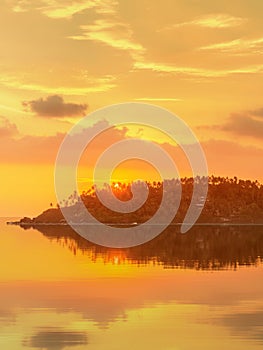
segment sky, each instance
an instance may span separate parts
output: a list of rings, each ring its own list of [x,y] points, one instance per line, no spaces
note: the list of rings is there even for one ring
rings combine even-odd
[[[123,102],[141,102],[154,104],[167,109],[184,120],[194,132],[201,143],[206,155],[210,174],[263,181],[262,163],[263,107],[262,101],[263,79],[263,24],[262,20],[263,2],[258,0],[224,1],[128,0],[2,0],[0,4],[0,133],[0,172],[1,176],[0,199],[0,216],[34,216],[56,201],[53,178],[56,155],[63,138],[73,125],[86,115],[102,107]],[[179,147],[160,132],[134,126],[109,130],[103,139],[94,144],[88,154],[92,159],[106,144],[133,137],[151,139],[173,154]],[[116,179],[130,179],[136,170],[133,162],[114,175]],[[154,178],[153,171],[147,166],[140,165],[138,177]],[[84,186],[88,176],[84,162],[79,171],[80,186]],[[178,157],[182,176],[190,174]]]

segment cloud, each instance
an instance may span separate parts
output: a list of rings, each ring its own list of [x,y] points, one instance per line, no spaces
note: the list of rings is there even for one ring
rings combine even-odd
[[[219,174],[229,176],[238,176],[242,178],[250,178],[252,173],[254,178],[262,180],[262,167],[261,163],[262,155],[262,148],[251,145],[244,145],[237,142],[218,140],[212,140],[201,142],[206,155],[210,173]],[[0,159],[3,164],[25,164],[36,165],[41,164],[46,165],[50,165],[55,163],[57,153],[65,134],[60,133],[52,136],[23,136],[19,135],[15,137],[10,135],[4,138],[0,137]],[[84,168],[83,173],[79,172],[79,176],[91,179],[93,178],[93,170],[97,160],[104,150],[113,144],[130,137],[127,128],[117,129],[111,127],[108,131],[103,133],[91,141],[81,158],[79,165],[80,169]],[[191,174],[188,161],[179,147],[170,143],[163,143],[159,140],[155,140],[172,156],[181,174]],[[89,133],[97,135],[101,126],[108,126],[107,121],[101,121],[102,125],[94,125],[88,128],[81,135],[76,134],[77,137],[81,136],[85,141]],[[241,132],[236,125],[229,129],[233,133],[235,127],[236,132]],[[257,133],[257,137],[262,137],[262,128]],[[255,128],[249,133],[255,135]],[[135,171],[136,168],[132,167],[131,171]],[[243,127],[242,132],[245,132]],[[223,126],[216,126],[219,128]]]
[[[43,0],[40,2],[33,0],[9,0],[9,4],[10,4],[14,12],[26,12],[34,9],[42,13],[46,16],[50,18],[57,19],[64,19],[70,18],[74,15],[83,11],[88,10],[94,10],[99,13],[113,13],[114,9],[112,8],[116,5],[116,1],[112,0],[73,0],[63,0],[65,1],[57,0]]]
[[[194,26],[195,25],[199,25],[204,27],[213,28],[226,28],[238,26],[246,22],[248,20],[240,17],[236,17],[226,14],[212,14],[210,15],[201,17],[193,21]]]
[[[18,134],[18,130],[15,124],[11,123],[7,118],[0,116],[0,138],[10,137],[14,136]]]
[[[176,98],[161,98],[163,97],[158,98],[144,97],[140,98],[135,98],[136,101],[157,101],[172,102],[177,102],[182,101],[182,99]]]
[[[179,74],[194,76],[204,77],[208,78],[215,77],[224,77],[235,74],[248,74],[263,73],[263,65],[255,65],[244,67],[234,69],[216,70],[199,68],[191,67],[186,67],[173,65],[169,65],[165,63],[146,62],[140,61],[136,61],[134,64],[134,69],[141,70],[150,70],[156,72],[164,73]]]
[[[201,47],[199,50],[219,51],[223,53],[240,54],[262,54],[263,52],[263,37],[259,37],[261,38],[249,39],[238,39],[230,41],[219,43]]]
[[[171,25],[166,27],[160,30],[170,30],[176,28],[188,26],[198,26],[208,28],[227,28],[239,26],[247,21],[247,19],[239,17],[235,17],[227,14],[211,14],[203,16],[197,18],[193,20],[180,23]]]
[[[91,18],[94,18],[93,22],[88,21],[89,24],[83,24],[78,26],[77,32],[70,34],[66,38],[81,41],[89,40],[102,43],[116,49],[129,52],[132,57],[143,54],[145,51],[144,47],[133,39],[133,32],[129,23],[121,20],[119,14],[119,3],[115,0],[92,0],[88,1],[84,0],[77,0],[73,1],[69,0],[42,0],[40,3],[33,0],[8,0],[14,12],[25,12],[34,10],[40,12],[46,16],[53,19],[71,19],[74,15],[87,10],[91,10]],[[77,20],[80,23],[79,21],[80,16]]]
[[[229,119],[229,121],[222,126],[220,128],[224,131],[231,132],[240,135],[245,136],[249,136],[261,139],[263,139],[263,120],[259,120],[248,114],[243,113],[245,114],[233,114]]]
[[[214,125],[204,125],[199,127],[199,129],[208,130],[218,130],[235,134],[240,136],[244,136],[256,138],[263,140],[263,117],[263,108],[259,108],[254,110],[237,113],[232,113],[228,119],[224,122],[220,124]]]
[[[70,1],[67,5],[65,1],[62,4],[57,1],[53,1],[53,2],[46,1],[46,6],[44,6],[40,9],[42,13],[46,15],[48,17],[56,19],[63,18],[71,18],[72,16],[85,10],[90,10],[96,8],[98,1],[91,1],[80,0],[76,1]]]
[[[254,115],[254,116],[263,117],[263,108],[258,108],[260,109],[256,109],[250,112],[250,113]]]
[[[231,177],[236,176],[245,179],[256,179],[261,182],[263,181],[262,172],[262,155],[263,149],[252,145],[242,145],[235,141],[229,141],[217,139],[212,139],[201,143],[205,152],[210,174],[214,174]]]
[[[3,110],[16,113],[17,114],[26,114],[26,112],[13,107],[1,104],[0,105],[0,111],[1,109]]]
[[[60,94],[74,96],[72,95],[81,96],[85,96],[89,93],[104,92],[116,87],[115,81],[115,77],[111,75],[107,75],[100,77],[91,77],[83,82],[84,86],[61,86],[53,87],[45,85],[42,85],[31,82],[24,81],[23,78],[19,79],[17,77],[10,74],[7,75],[1,74],[0,79],[0,84],[7,87],[21,90],[32,91],[37,91],[41,93],[56,94]]]
[[[65,134],[60,133],[50,136],[32,136],[28,135],[19,137],[15,139],[9,135],[4,139],[0,137],[0,158],[2,163],[19,163],[30,164],[34,163],[39,164],[53,164],[55,161],[57,152]],[[7,148],[8,152],[5,152]]]
[[[142,55],[145,51],[144,47],[140,44],[135,42],[132,37],[133,33],[129,25],[128,24],[116,21],[116,19],[97,19],[93,24],[80,26],[81,32],[79,35],[70,36],[69,38],[76,40],[87,40],[100,42],[111,47],[116,49],[125,51],[129,51],[132,56]]]
[[[117,3],[115,0],[76,0],[74,1],[70,0],[64,1],[62,5],[60,1],[50,1],[46,0],[47,6],[42,9],[43,14],[51,18],[70,18],[74,15],[83,11],[88,10],[94,10],[98,13],[109,14],[114,14],[115,10],[114,8]]]
[[[0,160],[4,163],[45,164],[54,164],[56,159],[57,153],[62,142],[66,134],[62,133],[57,133],[56,135],[44,136],[19,135],[15,135],[10,132],[8,134],[5,130],[6,134],[6,138],[0,137]],[[126,138],[127,129],[125,128],[118,129],[114,128],[110,128],[110,129],[94,139],[87,148],[91,152],[84,152],[83,157],[83,161],[85,161],[89,164],[95,164],[98,156],[110,145]],[[75,138],[83,137],[84,143],[87,139],[87,135],[97,135],[101,126],[109,126],[107,122],[102,120],[102,121],[85,129],[82,133],[74,135]]]
[[[254,137],[255,138],[263,139],[263,120],[260,120],[256,118],[248,112],[249,113],[237,114],[232,114],[232,115],[229,119],[224,125],[220,127],[223,131],[231,132],[238,135]]]
[[[54,349],[55,350],[61,350],[67,347],[76,346],[87,345],[88,341],[87,336],[85,332],[72,331],[68,331],[54,328],[48,328],[38,332],[32,336],[28,339],[24,339],[23,346],[50,350]]]
[[[37,100],[25,101],[21,104],[26,108],[40,116],[47,117],[72,117],[85,115],[85,113],[88,107],[86,104],[65,103],[62,97],[58,95],[48,96],[46,99],[41,98]]]

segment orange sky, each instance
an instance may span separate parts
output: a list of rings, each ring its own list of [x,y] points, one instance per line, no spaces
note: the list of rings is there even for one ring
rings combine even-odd
[[[263,82],[263,24],[262,19],[263,3],[259,1],[204,1],[96,0],[3,0],[0,4],[0,21],[2,29],[0,33],[0,164],[1,183],[0,192],[0,215],[35,215],[56,201],[53,183],[53,167],[57,151],[65,133],[85,114],[110,104],[130,101],[152,103],[166,108],[183,118],[194,131],[201,141],[207,156],[210,173],[263,180],[262,152],[263,116],[262,94]],[[134,130],[112,130],[108,135],[108,140],[123,139],[135,134],[158,142],[171,151],[178,152],[169,140],[155,132],[147,130]],[[189,174],[179,156],[178,167],[182,174]],[[78,172],[82,180],[89,176],[83,166]],[[92,152],[94,158],[102,144]],[[128,178],[126,169],[122,178]]]

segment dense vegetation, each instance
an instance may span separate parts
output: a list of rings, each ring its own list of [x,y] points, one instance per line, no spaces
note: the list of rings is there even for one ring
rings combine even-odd
[[[263,223],[263,185],[256,181],[244,180],[240,180],[235,177],[230,178],[210,176],[209,181],[208,194],[199,222],[232,222]],[[93,187],[82,193],[81,199],[90,213],[101,222],[111,224],[124,223],[143,223],[152,217],[161,203],[164,183],[158,182],[148,183],[149,194],[146,203],[134,212],[124,214],[113,211],[104,206],[99,199],[95,190]],[[179,209],[173,221],[178,223],[182,222],[191,202],[194,180],[201,186],[205,183],[205,178],[181,178],[182,196]],[[32,220],[26,218],[21,221],[25,223],[63,223],[64,219],[58,204],[57,208],[50,208],[37,217]],[[118,199],[125,201],[132,199],[131,184],[113,183],[110,189],[107,186],[100,190],[105,197],[111,190]],[[70,208],[77,215],[79,215],[78,211],[80,198],[79,199],[76,193],[59,205]],[[165,180],[167,188],[171,190],[171,194],[166,203],[166,210],[168,210],[173,206],[172,189],[180,185],[179,180]],[[141,183],[136,183],[138,191],[145,189],[145,184]]]

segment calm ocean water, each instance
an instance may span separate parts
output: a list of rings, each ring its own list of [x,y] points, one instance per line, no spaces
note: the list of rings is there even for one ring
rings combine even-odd
[[[172,350],[213,349],[250,350],[263,349],[263,226],[233,226],[195,227],[185,235],[180,235],[175,227],[170,228],[156,239],[144,245],[125,250],[105,248],[93,245],[77,235],[67,227],[43,227],[24,229],[17,226],[8,226],[4,223],[12,218],[5,218],[0,221],[0,350],[43,349],[58,350],[67,349],[116,350],[131,349]]]

